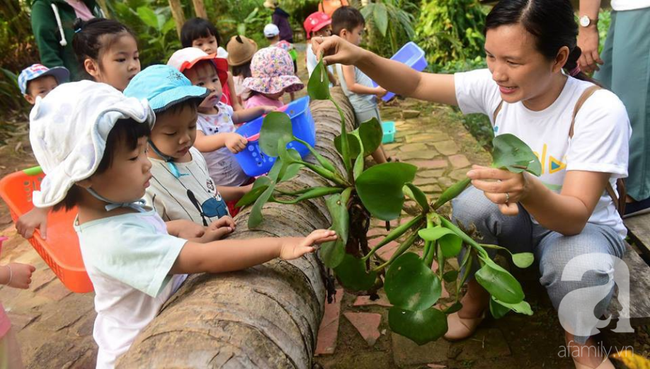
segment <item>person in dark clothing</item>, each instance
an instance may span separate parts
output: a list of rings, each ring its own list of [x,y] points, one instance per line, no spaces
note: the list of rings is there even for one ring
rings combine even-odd
[[[280,31],[279,35],[280,37],[280,41],[286,41],[293,44],[293,34],[289,20],[289,14],[278,6],[276,0],[267,0],[263,3],[265,7],[273,10],[272,19],[272,23],[278,27]]]
[[[79,65],[72,47],[72,41],[74,34],[73,24],[76,18],[89,19],[95,17],[105,17],[95,0],[34,0],[31,11],[31,18],[32,28],[39,51],[41,64],[49,68],[60,66],[67,68],[71,75],[70,81],[75,81],[81,79]]]

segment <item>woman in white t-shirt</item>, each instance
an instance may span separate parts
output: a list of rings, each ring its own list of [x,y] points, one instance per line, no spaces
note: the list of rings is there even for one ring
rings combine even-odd
[[[402,64],[382,58],[336,37],[316,38],[313,43],[316,53],[324,52],[326,64],[353,64],[388,91],[429,101],[459,106],[463,113],[484,113],[490,117],[496,134],[512,133],[527,143],[539,156],[543,171],[539,178],[526,173],[517,174],[498,169],[475,166],[467,173],[473,185],[452,202],[454,221],[468,225],[473,223],[481,234],[483,243],[501,245],[515,252],[533,251],[540,267],[540,281],[546,288],[566,332],[567,349],[571,351],[577,368],[614,368],[610,362],[590,337],[596,331],[596,324],[607,308],[612,295],[614,266],[625,251],[625,229],[606,188],[608,183],[615,185],[615,179],[627,177],[629,122],[623,103],[612,93],[605,90],[595,91],[584,103],[575,118],[574,133],[570,134],[574,108],[585,90],[594,85],[575,66],[582,51],[576,46],[577,28],[570,0],[501,0],[487,16],[485,45],[488,69],[450,75],[419,73]],[[445,337],[452,341],[472,336],[488,309],[489,295],[474,279],[468,284],[468,292],[462,300],[462,310],[448,317],[449,330]]]

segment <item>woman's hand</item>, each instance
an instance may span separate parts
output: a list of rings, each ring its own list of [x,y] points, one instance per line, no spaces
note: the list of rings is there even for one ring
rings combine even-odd
[[[355,65],[362,56],[364,50],[348,42],[337,36],[323,37],[319,36],[312,39],[312,48],[318,60],[322,54],[325,65],[341,64],[348,65]]]
[[[485,196],[491,201],[499,206],[499,210],[505,215],[516,215],[519,213],[517,203],[525,199],[528,195],[529,190],[528,181],[525,172],[519,173],[514,173],[504,170],[493,168],[474,165],[467,175],[474,187],[484,192]]]

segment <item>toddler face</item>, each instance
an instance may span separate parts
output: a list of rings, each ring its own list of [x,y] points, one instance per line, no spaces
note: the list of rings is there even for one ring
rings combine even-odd
[[[43,98],[51,91],[59,85],[55,77],[50,75],[48,75],[29,81],[28,84],[28,94],[25,95],[25,99],[32,105],[35,103],[37,96]]]
[[[151,133],[150,139],[159,151],[165,155],[172,157],[175,161],[184,161],[189,159],[189,150],[192,146],[196,138],[196,132],[197,110],[191,104],[185,104],[182,109],[169,111],[157,114],[156,122]],[[156,156],[152,149],[149,154],[152,158]]]
[[[208,61],[202,61],[196,64],[193,68],[185,70],[183,73],[189,79],[193,85],[206,88],[211,92],[202,102],[199,106],[199,112],[211,111],[219,101],[222,95],[222,86],[215,67],[211,61],[207,60]]]
[[[106,52],[102,53],[100,57],[99,71],[97,76],[93,76],[98,81],[106,83],[121,91],[125,89],[130,81],[141,69],[137,44],[135,39],[128,33],[117,39]]]
[[[132,150],[125,145],[118,147],[115,153],[110,166],[107,170],[99,174],[95,174],[89,178],[91,188],[101,195],[115,202],[131,202],[136,201],[142,198],[152,176],[150,172],[151,167],[151,163],[147,156],[147,137],[142,137],[138,139],[137,147]]]
[[[218,44],[217,40],[215,36],[210,36],[208,37],[201,37],[196,39],[192,41],[192,47],[198,48],[207,53],[208,54],[212,54],[217,53]]]
[[[352,43],[353,44],[358,46],[361,42],[363,37],[364,27],[364,25],[360,25],[356,27],[351,31],[346,33],[346,37],[344,37],[347,41]]]
[[[330,36],[332,32],[331,25],[329,25],[313,33],[313,37],[326,37]]]

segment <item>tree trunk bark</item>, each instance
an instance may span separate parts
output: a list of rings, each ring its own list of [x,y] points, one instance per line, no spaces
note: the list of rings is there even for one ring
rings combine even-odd
[[[168,368],[172,367],[193,368],[311,368],[318,329],[322,317],[326,294],[322,276],[324,267],[313,253],[294,261],[275,260],[242,271],[217,275],[203,274],[191,276],[174,296],[164,305],[159,314],[138,337],[130,349],[118,362],[117,368]],[[294,205],[271,203],[264,206],[264,221],[259,229],[251,230],[246,226],[251,207],[245,209],[236,217],[237,231],[230,237],[237,239],[307,235],[315,229],[330,227],[330,217],[323,198]],[[340,168],[344,166],[333,144],[334,137],[340,133],[340,116],[330,101],[313,101],[310,106],[316,124],[317,150]],[[326,181],[309,171],[303,170],[295,178],[280,186],[288,190],[327,185]],[[343,111],[350,129],[355,118],[347,99],[338,87],[332,93]]]
[[[169,0],[170,7],[171,9],[172,15],[175,21],[178,36],[180,39],[181,31],[182,27],[185,22],[184,14],[180,0]]]
[[[208,18],[207,14],[203,0],[192,0],[196,16],[207,20]]]

